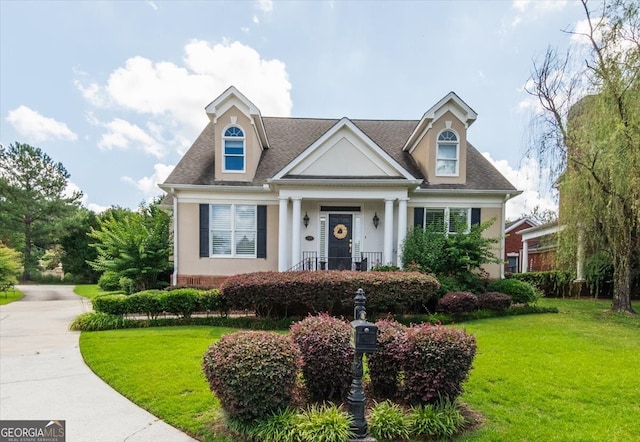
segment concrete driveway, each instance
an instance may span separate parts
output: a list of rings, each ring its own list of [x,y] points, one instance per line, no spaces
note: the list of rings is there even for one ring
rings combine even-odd
[[[76,316],[91,309],[90,302],[74,294],[71,286],[18,286],[26,296],[19,301],[0,306],[0,420],[66,420],[66,442],[138,442],[155,441],[177,442],[194,440],[134,404],[107,385],[86,366],[79,351],[79,332],[68,331],[68,326]]]

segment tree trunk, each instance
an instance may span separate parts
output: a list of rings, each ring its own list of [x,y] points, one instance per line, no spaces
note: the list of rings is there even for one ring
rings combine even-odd
[[[23,273],[22,280],[27,282],[30,278],[31,252],[32,245],[31,242],[31,221],[29,216],[26,216],[24,220],[25,247],[24,251],[23,262]]]
[[[636,313],[631,306],[630,296],[632,279],[631,278],[631,252],[630,250],[625,253],[621,253],[622,256],[614,256],[614,277],[613,298],[611,310],[615,312]]]

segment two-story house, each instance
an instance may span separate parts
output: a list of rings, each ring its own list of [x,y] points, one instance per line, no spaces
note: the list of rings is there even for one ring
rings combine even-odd
[[[401,264],[402,245],[409,228],[435,222],[441,223],[449,234],[456,234],[454,220],[462,220],[468,226],[491,219],[495,220],[487,235],[504,238],[505,202],[520,193],[467,141],[467,129],[478,117],[473,110],[452,91],[436,103],[418,120],[374,120],[265,117],[252,102],[235,88],[230,87],[205,108],[210,121],[161,187],[168,194],[166,201],[173,206],[174,238],[174,267],[173,284],[216,285],[230,275],[244,272],[335,269],[369,269],[378,264]],[[485,268],[494,278],[502,275],[504,266],[496,264]],[[503,238],[495,254],[503,257],[505,243]]]

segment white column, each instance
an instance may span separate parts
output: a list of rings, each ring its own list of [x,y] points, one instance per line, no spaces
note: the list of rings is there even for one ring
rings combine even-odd
[[[292,234],[291,261],[291,265],[294,266],[298,264],[301,260],[301,253],[300,255],[301,244],[300,240],[301,234],[301,225],[302,221],[301,216],[301,196],[292,198],[293,205],[291,230]]]
[[[393,254],[393,207],[394,199],[389,198],[385,198],[384,230],[383,264],[384,265],[392,264]]]
[[[398,225],[397,258],[397,266],[402,268],[402,248],[404,240],[406,236],[407,228],[407,198],[399,198],[398,219]]]
[[[280,197],[279,200],[279,216],[278,251],[278,271],[286,271],[288,268],[287,239],[288,231],[288,198]]]
[[[522,257],[521,269],[522,273],[524,273],[528,272],[528,240],[523,240]]]

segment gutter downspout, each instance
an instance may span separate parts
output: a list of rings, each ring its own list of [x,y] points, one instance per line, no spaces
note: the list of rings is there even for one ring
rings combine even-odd
[[[173,285],[176,286],[178,281],[178,197],[176,193],[174,188],[171,188],[171,193],[173,197],[173,232],[174,252],[173,250],[174,267],[173,276],[172,274]]]

